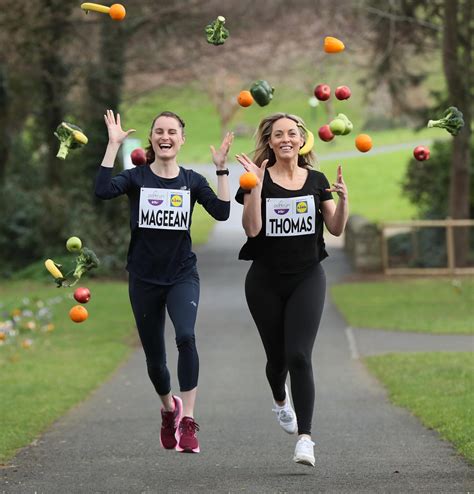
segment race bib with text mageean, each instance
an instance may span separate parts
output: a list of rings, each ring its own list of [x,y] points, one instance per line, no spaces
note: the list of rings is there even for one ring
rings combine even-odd
[[[142,187],[140,191],[139,214],[139,227],[145,228],[181,230],[186,230],[189,228],[191,211],[190,204],[190,190],[183,190],[148,188]]]
[[[315,234],[315,221],[316,215],[314,197],[313,195],[304,196],[289,198],[266,198],[266,236],[293,236]]]

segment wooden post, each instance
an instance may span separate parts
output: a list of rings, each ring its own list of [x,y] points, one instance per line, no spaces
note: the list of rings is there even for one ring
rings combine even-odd
[[[386,273],[388,269],[388,241],[386,236],[385,235],[386,228],[383,224],[381,227],[381,255],[383,272]]]
[[[448,269],[453,275],[456,267],[455,260],[455,248],[453,228],[453,223],[451,217],[448,217],[446,223],[446,237],[447,255]]]

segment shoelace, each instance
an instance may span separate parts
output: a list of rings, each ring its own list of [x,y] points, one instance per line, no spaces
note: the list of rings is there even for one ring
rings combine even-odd
[[[199,425],[193,420],[182,420],[180,423],[179,428],[180,426],[180,431],[182,434],[187,433],[195,434],[196,431],[199,431]]]
[[[293,419],[293,415],[292,411],[288,408],[273,408],[272,411],[274,411],[277,415],[278,419],[282,421],[283,422],[291,422]]]

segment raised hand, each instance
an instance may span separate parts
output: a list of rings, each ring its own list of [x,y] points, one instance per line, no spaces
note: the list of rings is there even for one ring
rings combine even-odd
[[[348,193],[346,185],[343,179],[342,172],[342,166],[338,164],[337,173],[337,178],[336,183],[332,183],[333,187],[328,189],[326,189],[326,191],[331,192],[336,192],[340,198],[347,198]]]
[[[118,112],[116,118],[112,110],[106,110],[104,117],[108,132],[109,140],[110,143],[115,143],[122,144],[125,139],[132,133],[136,130],[132,129],[125,131],[122,129],[121,124],[120,114]]]
[[[217,169],[224,169],[228,153],[231,146],[235,135],[231,132],[227,132],[222,142],[220,147],[217,151],[212,144],[210,147],[212,155],[213,162]]]
[[[269,160],[267,159],[263,161],[260,167],[255,164],[248,156],[243,153],[238,155],[237,153],[236,158],[242,165],[247,172],[253,172],[258,178],[260,183],[263,183],[264,174],[265,172],[266,166]]]

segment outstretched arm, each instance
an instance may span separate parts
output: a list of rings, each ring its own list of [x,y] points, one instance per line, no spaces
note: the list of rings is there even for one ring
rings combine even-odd
[[[240,155],[236,155],[237,160],[239,161],[247,172],[252,172],[256,174],[259,182],[257,184],[249,193],[244,195],[244,207],[242,217],[242,224],[246,234],[249,237],[254,237],[258,235],[261,230],[262,226],[261,201],[261,195],[265,170],[269,159],[263,161],[261,166],[259,167],[254,163],[244,154]]]
[[[108,132],[109,140],[104,157],[102,161],[101,166],[113,168],[116,157],[118,153],[119,149],[123,142],[131,133],[135,132],[135,129],[131,129],[127,131],[122,131],[120,115],[118,112],[116,118],[112,110],[107,110],[104,117]]]
[[[336,206],[333,200],[329,200],[321,202],[321,209],[326,227],[332,235],[339,236],[343,233],[348,217],[349,212],[348,193],[346,185],[344,182],[342,174],[342,168],[339,164],[337,171],[337,179],[332,188],[326,190],[329,192],[336,192],[339,198]]]
[[[210,147],[212,155],[213,162],[216,166],[216,170],[220,170],[225,169],[226,162],[228,153],[231,145],[233,141],[234,136],[232,132],[227,132],[222,142],[220,147],[217,151],[212,144]],[[225,201],[230,201],[229,182],[227,175],[217,175],[217,196],[220,200]]]

